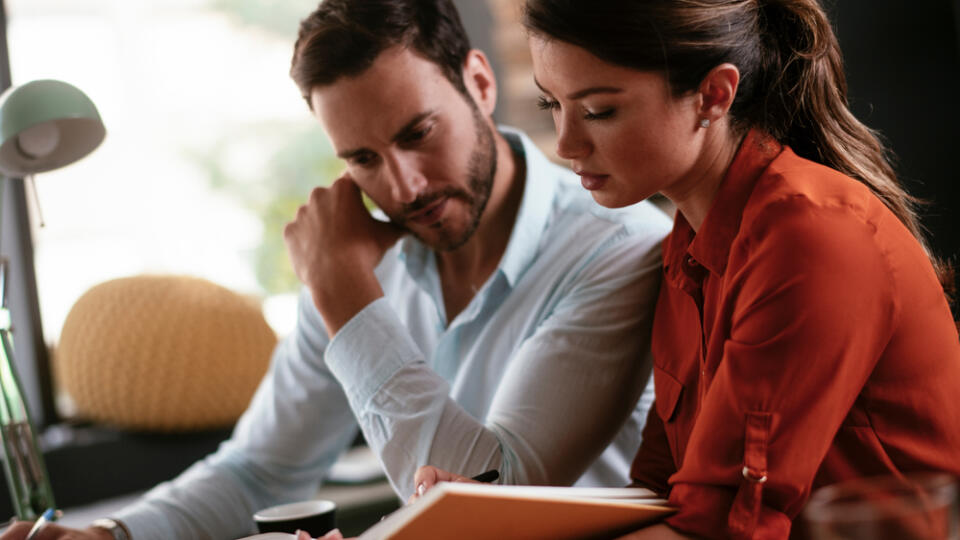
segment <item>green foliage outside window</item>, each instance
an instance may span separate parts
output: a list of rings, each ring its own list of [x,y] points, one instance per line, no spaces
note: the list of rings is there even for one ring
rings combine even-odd
[[[342,162],[335,156],[319,126],[306,129],[281,125],[263,126],[252,126],[243,134],[237,133],[226,136],[203,156],[195,156],[196,161],[206,170],[211,186],[226,193],[259,216],[263,225],[262,240],[251,254],[258,282],[267,294],[273,294],[296,291],[300,284],[293,272],[286,253],[282,235],[283,227],[294,217],[299,206],[303,204],[314,187],[327,185],[339,176],[343,167]],[[227,170],[226,157],[237,148],[259,148],[271,154],[262,174],[249,181],[239,180]]]
[[[233,130],[202,154],[192,157],[205,171],[211,186],[226,193],[260,217],[263,225],[262,240],[250,255],[258,282],[267,295],[297,291],[299,284],[287,257],[282,235],[283,228],[294,216],[298,207],[306,201],[311,190],[317,186],[327,185],[340,175],[343,166],[332,150],[323,132],[315,122],[306,129],[303,124],[288,125],[277,121],[247,126],[242,130]],[[316,7],[318,0],[212,0],[210,6],[226,15],[235,23],[291,43],[295,38],[299,21]],[[242,179],[229,170],[228,159],[232,152],[252,150],[270,156],[255,178]]]

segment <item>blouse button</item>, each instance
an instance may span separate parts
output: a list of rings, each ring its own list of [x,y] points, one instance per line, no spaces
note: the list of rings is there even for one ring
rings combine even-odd
[[[687,265],[693,267],[697,267],[698,263],[692,256],[688,256],[686,260]]]

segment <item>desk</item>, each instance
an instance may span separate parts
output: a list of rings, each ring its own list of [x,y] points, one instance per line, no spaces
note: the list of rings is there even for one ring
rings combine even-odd
[[[331,470],[330,475],[333,480],[319,488],[315,497],[334,501],[337,505],[337,524],[346,536],[355,536],[380,520],[382,516],[400,507],[400,501],[383,474],[376,456],[367,447],[356,447],[345,453]],[[84,528],[95,519],[109,516],[120,509],[136,501],[146,490],[139,490],[131,494],[101,499],[89,504],[72,505],[65,508],[59,524],[75,528]]]
[[[68,435],[84,444],[75,444],[73,448],[55,450],[47,453],[47,466],[58,502],[65,505],[60,523],[68,527],[83,528],[95,519],[105,517],[134,502],[153,485],[173,477],[202,456],[214,451],[221,441],[230,435],[229,429],[208,433],[168,436],[119,433],[98,428],[88,429],[71,428]],[[355,447],[343,454],[330,471],[331,481],[320,487],[316,496],[320,499],[329,499],[337,503],[337,525],[348,536],[355,536],[400,506],[400,502],[385,478],[375,454],[367,447]],[[106,495],[94,488],[100,483],[88,477],[91,470],[114,477],[142,476],[144,470],[155,474],[141,479],[138,485],[125,481],[127,495]],[[0,493],[11,507],[5,484]],[[0,513],[0,520],[13,512]],[[86,493],[77,493],[82,487]]]
[[[317,498],[333,500],[338,506],[337,522],[339,527],[345,536],[356,536],[380,520],[382,516],[399,508],[399,500],[386,479],[375,482],[356,485],[325,485],[318,490]],[[104,517],[136,501],[143,493],[137,493],[109,499],[78,507],[67,508],[58,524],[74,528],[84,528],[95,519]]]
[[[356,536],[380,520],[385,515],[400,507],[400,501],[388,482],[384,479],[373,483],[356,485],[326,485],[321,487],[316,497],[332,500],[337,504],[337,525],[345,537]]]

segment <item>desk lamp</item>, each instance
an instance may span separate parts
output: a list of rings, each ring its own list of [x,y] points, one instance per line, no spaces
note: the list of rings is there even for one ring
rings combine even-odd
[[[103,140],[106,131],[94,104],[82,91],[66,83],[54,80],[38,80],[9,89],[0,96],[0,210],[2,206],[3,187],[8,178],[30,177],[35,173],[53,170],[77,161],[94,150]],[[0,433],[6,458],[3,463],[14,508],[19,519],[35,520],[49,508],[54,508],[52,491],[17,375],[11,331],[11,319],[6,304],[7,261],[0,256],[0,395]]]

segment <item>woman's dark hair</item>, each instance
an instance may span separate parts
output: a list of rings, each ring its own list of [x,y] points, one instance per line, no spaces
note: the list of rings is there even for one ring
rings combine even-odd
[[[309,106],[313,87],[329,85],[341,77],[358,75],[367,69],[384,50],[397,45],[405,46],[438,66],[454,87],[464,95],[468,95],[463,79],[462,69],[470,49],[470,43],[456,9],[450,0],[323,0],[315,11],[302,21],[295,46],[290,73]]]
[[[847,88],[840,48],[826,15],[816,0],[660,0],[585,2],[581,0],[525,0],[523,23],[532,34],[576,45],[607,62],[628,68],[665,73],[676,96],[696,90],[707,73],[717,65],[728,62],[737,66],[742,78],[730,113],[732,127],[740,133],[754,127],[766,131],[800,155],[840,171],[866,184],[922,243],[946,287],[947,268],[933,256],[927,244],[915,208],[919,201],[903,190],[890,163],[891,155],[875,132],[857,120],[847,106]]]

